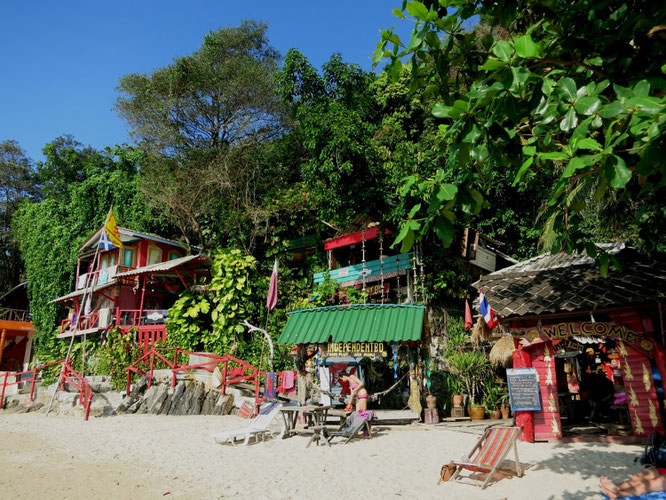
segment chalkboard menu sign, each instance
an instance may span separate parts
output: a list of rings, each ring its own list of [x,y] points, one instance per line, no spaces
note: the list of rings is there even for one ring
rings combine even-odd
[[[541,410],[541,406],[539,388],[536,370],[535,368],[523,368],[519,369],[507,369],[507,378],[508,382],[511,408],[514,411],[537,411]]]

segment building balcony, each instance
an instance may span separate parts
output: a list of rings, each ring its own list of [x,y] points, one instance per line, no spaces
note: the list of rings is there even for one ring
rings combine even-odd
[[[61,322],[60,334],[57,337],[64,337],[71,336],[75,330],[77,334],[84,334],[95,332],[110,327],[120,326],[124,329],[158,325],[162,326],[166,324],[168,310],[163,309],[139,310],[119,310],[115,311],[110,308],[103,308],[87,315],[83,315],[72,319],[66,319]],[[74,324],[78,320],[78,325]]]
[[[135,268],[131,267],[118,265],[114,265],[107,268],[96,271],[92,273],[86,273],[79,275],[76,281],[76,290],[81,290],[87,287],[94,287],[117,281],[116,275],[130,270]]]
[[[388,256],[375,260],[366,262],[365,265],[359,264],[330,270],[330,278],[339,283],[342,287],[353,286],[363,283],[365,276],[365,282],[369,283],[391,278],[406,274],[407,270],[412,268],[412,260],[414,253],[410,253]],[[322,284],[326,278],[326,273],[314,273],[314,280],[315,284]]]
[[[28,310],[8,308],[0,308],[0,320],[3,321],[24,322],[27,323],[31,322],[31,315]]]

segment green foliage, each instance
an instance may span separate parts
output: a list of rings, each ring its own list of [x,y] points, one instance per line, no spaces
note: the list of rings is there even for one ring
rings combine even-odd
[[[205,36],[201,48],[191,55],[177,58],[172,65],[160,69],[149,75],[131,74],[120,78],[119,89],[122,94],[115,107],[132,128],[132,134],[140,139],[145,148],[171,156],[174,152],[223,148],[251,140],[262,140],[273,137],[280,128],[280,110],[272,88],[272,76],[277,67],[279,55],[268,43],[266,23],[243,21],[239,26],[222,28]]]
[[[492,376],[485,386],[485,390],[484,405],[488,411],[494,411],[499,410],[500,405],[506,400],[505,396],[509,396],[506,393],[506,386],[500,385],[495,385]]]
[[[15,213],[12,227],[13,235],[19,243],[25,265],[33,322],[39,334],[35,348],[36,356],[43,357],[56,348],[55,344],[64,342],[52,339],[53,329],[62,317],[63,308],[51,300],[71,292],[80,244],[103,223],[108,211],[112,206],[119,224],[139,230],[158,232],[167,237],[173,233],[146,207],[141,193],[137,188],[138,170],[144,155],[132,149],[108,149],[103,152],[83,148],[70,137],[58,139],[44,149],[46,161],[37,165],[37,175],[45,196],[43,201],[26,200]]]
[[[237,355],[241,356],[249,349],[246,344],[238,342],[238,337],[245,329],[239,324],[246,319],[252,319],[255,308],[253,301],[251,283],[256,266],[256,260],[236,249],[220,249],[213,255],[211,271],[211,281],[207,288],[207,294],[185,291],[170,310],[167,322],[168,344],[190,350],[203,350],[220,354],[225,354],[236,344]]]
[[[142,351],[134,340],[137,332],[133,329],[123,335],[122,329],[117,327],[108,332],[106,342],[96,350],[95,355],[97,360],[95,372],[100,375],[110,375],[113,389],[119,391],[125,389],[127,381],[127,373],[125,369],[137,360],[142,355]],[[132,374],[133,379],[137,374]]]
[[[398,240],[405,252],[422,236],[433,231],[448,247],[454,237],[450,227],[488,207],[495,188],[508,180],[520,191],[537,193],[541,206],[542,244],[549,250],[582,250],[586,243],[602,234],[605,221],[588,222],[599,213],[590,207],[597,203],[630,207],[621,227],[637,226],[636,244],[648,251],[663,251],[666,243],[654,224],[663,224],[665,214],[659,201],[664,195],[664,135],[666,124],[666,82],[661,68],[666,49],[649,30],[666,15],[666,7],[660,3],[629,4],[621,0],[601,3],[591,0],[570,4],[524,0],[516,2],[457,2],[454,10],[432,0],[404,3],[399,17],[412,15],[416,21],[409,44],[403,43],[392,30],[384,30],[374,60],[391,59],[387,71],[394,75],[408,56],[411,64],[403,66],[410,72],[414,88],[429,88],[433,115],[438,119],[443,143],[448,144],[447,166],[414,187],[417,203],[403,224]],[[465,30],[474,15],[491,24],[493,28],[481,27],[472,32]]]
[[[0,143],[0,282],[0,296],[21,282],[24,268],[20,255],[18,242],[11,236],[11,220],[23,199],[38,199],[39,193],[32,170],[32,163],[16,141],[7,140]]]
[[[469,351],[461,351],[449,353],[446,358],[450,370],[453,375],[458,377],[467,396],[469,396],[471,404],[481,403],[484,392],[484,382],[486,378],[491,372],[491,366],[484,353],[475,350]]]

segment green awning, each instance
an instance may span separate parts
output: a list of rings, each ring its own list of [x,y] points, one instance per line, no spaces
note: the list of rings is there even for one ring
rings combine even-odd
[[[287,323],[277,342],[285,344],[341,342],[379,342],[386,341],[395,342],[421,339],[425,306],[419,305],[375,304],[359,304],[355,305],[325,307],[293,311],[290,315]]]

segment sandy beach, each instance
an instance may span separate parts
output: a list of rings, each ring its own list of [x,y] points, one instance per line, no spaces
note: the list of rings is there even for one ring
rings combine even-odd
[[[264,498],[334,498],[357,497],[375,498],[522,499],[575,499],[596,497],[599,474],[622,480],[641,468],[632,460],[642,452],[642,446],[599,443],[552,444],[518,444],[521,463],[528,467],[523,478],[504,478],[492,484],[484,491],[469,482],[437,483],[441,465],[468,452],[479,437],[476,431],[456,432],[440,427],[413,426],[395,427],[377,426],[375,439],[349,442],[334,441],[332,447],[305,447],[308,438],[272,439],[255,445],[234,447],[215,444],[210,437],[211,433],[244,426],[248,422],[239,417],[173,417],[136,415],[90,419],[89,423],[73,417],[45,416],[41,414],[11,414],[0,416],[0,460],[4,467],[0,479],[0,497],[5,498]]]

